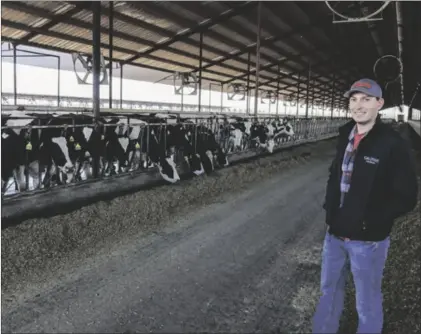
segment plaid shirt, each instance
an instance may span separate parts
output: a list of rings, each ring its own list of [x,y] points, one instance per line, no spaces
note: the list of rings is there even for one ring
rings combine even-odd
[[[345,197],[349,190],[351,185],[351,178],[354,165],[355,157],[357,151],[354,147],[354,143],[356,131],[356,127],[355,125],[353,129],[352,129],[348,138],[349,140],[348,144],[345,150],[344,157],[342,165],[342,174],[340,186],[341,194],[340,203],[340,207],[343,207]]]

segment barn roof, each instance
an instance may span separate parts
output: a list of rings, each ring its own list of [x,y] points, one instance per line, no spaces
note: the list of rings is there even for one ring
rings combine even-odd
[[[102,1],[101,6],[101,53],[109,61],[110,6],[112,10],[112,60],[121,64],[128,64],[168,72],[198,72],[200,63],[200,44],[202,35],[202,79],[225,84],[234,83],[246,83],[249,77],[250,89],[254,89],[256,78],[256,44],[258,1],[226,1],[114,1],[112,7],[108,1]],[[277,91],[285,97],[296,99],[298,92],[301,100],[306,99],[309,63],[311,70],[309,84],[311,98],[314,90],[315,103],[331,103],[332,86],[335,86],[335,100],[337,105],[344,102],[343,93],[354,80],[363,77],[374,78],[373,66],[378,58],[385,55],[399,55],[396,2],[391,2],[381,13],[382,20],[354,23],[332,23],[340,18],[333,15],[325,2],[295,1],[261,2],[261,23],[259,89]],[[2,41],[6,41],[69,53],[76,52],[92,54],[92,15],[91,2],[67,1],[2,1]],[[421,77],[421,2],[401,2],[402,7],[404,103],[421,109],[421,98],[413,98]],[[372,12],[384,2],[346,2],[347,9],[337,7],[341,12],[359,16],[366,10]],[[386,85],[386,106],[400,104],[400,80]]]

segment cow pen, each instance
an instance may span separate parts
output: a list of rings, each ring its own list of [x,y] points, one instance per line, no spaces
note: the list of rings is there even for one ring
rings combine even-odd
[[[412,147],[418,170],[418,183],[421,190],[421,1],[386,1],[375,2],[309,1],[12,1],[2,2],[2,101],[1,105],[2,213],[2,332],[83,333],[309,333],[315,305],[320,295],[320,262],[326,227],[323,206],[327,178],[337,143],[338,129],[353,117],[343,93],[359,78],[373,78],[382,85],[384,101],[382,121],[390,124]],[[421,274],[421,192],[417,209],[396,221],[384,275],[384,333],[420,333],[420,298],[417,283]],[[338,333],[355,333],[358,323],[355,306],[355,289],[350,275],[346,288],[345,308]]]
[[[125,152],[132,155],[125,172],[120,170],[105,174],[105,169],[95,178],[91,159],[77,158],[79,168],[74,169],[72,183],[64,184],[58,182],[51,185],[47,175],[41,175],[41,168],[38,168],[38,173],[35,177],[44,182],[38,182],[35,187],[30,187],[30,176],[27,171],[24,176],[24,186],[18,190],[18,183],[16,178],[11,179],[3,188],[3,203],[2,211],[3,227],[7,226],[9,221],[16,221],[29,216],[47,212],[51,213],[51,208],[80,205],[82,203],[88,203],[96,199],[106,197],[113,197],[119,194],[136,190],[156,184],[162,184],[157,168],[140,162],[134,163],[133,159],[136,150],[140,152],[141,140],[140,145],[131,152]],[[259,142],[249,137],[240,139],[240,146],[234,147],[228,120],[230,116],[220,116],[194,116],[188,118],[191,123],[180,122],[178,116],[173,123],[184,125],[192,125],[193,136],[198,137],[197,126],[204,125],[214,133],[218,134],[216,140],[227,154],[228,164],[237,163],[263,154],[268,154],[266,149],[259,146]],[[280,137],[275,142],[272,154],[280,150],[315,141],[327,139],[336,136],[338,127],[345,123],[345,119],[288,119],[287,122],[293,131],[289,135]],[[35,125],[28,127],[20,125],[2,127],[2,130],[24,129],[29,139],[32,131],[55,128],[62,132],[68,129],[87,128],[105,134],[105,128],[116,124],[105,124],[103,128],[96,129],[92,124],[81,124],[75,125],[71,118],[65,115],[68,124],[58,126],[44,125]],[[173,153],[175,157],[174,161],[181,176],[190,176],[191,172],[188,165],[176,148]],[[139,139],[142,131],[150,132],[149,126],[157,125],[164,134],[163,141],[167,141],[168,118],[165,123],[142,125],[139,134]],[[269,124],[281,121],[278,117],[268,116],[256,119],[252,124]],[[126,131],[130,131],[130,114],[124,117],[119,114],[117,124],[122,132],[122,126],[127,125]],[[89,169],[91,177],[84,180],[80,178],[81,166],[85,163],[89,164],[84,166],[84,170]],[[144,158],[148,159],[150,152],[148,142]],[[81,151],[82,148],[77,140],[71,143]],[[32,124],[38,124],[40,120],[34,119]],[[198,154],[196,146],[193,154]],[[13,122],[14,118],[10,116],[9,121]],[[28,163],[24,168],[28,170]],[[21,121],[26,118],[19,117]]]

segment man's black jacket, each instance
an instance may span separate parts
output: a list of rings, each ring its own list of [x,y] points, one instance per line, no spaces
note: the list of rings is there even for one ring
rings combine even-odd
[[[327,184],[325,202],[323,206],[326,211],[326,222],[329,226],[329,232],[337,236],[358,240],[371,241],[377,241],[384,240],[390,233],[395,219],[413,210],[416,205],[418,189],[415,163],[409,146],[399,133],[390,126],[377,119],[376,124],[361,141],[357,149],[351,181],[351,186],[344,203],[343,207],[339,210],[340,198],[340,184],[342,173],[342,163],[350,132],[355,124],[353,120],[340,127],[336,155],[329,169],[330,174]]]

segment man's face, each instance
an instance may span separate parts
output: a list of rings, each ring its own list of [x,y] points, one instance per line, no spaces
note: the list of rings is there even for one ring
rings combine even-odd
[[[356,123],[363,124],[368,124],[375,121],[376,118],[379,111],[382,107],[384,103],[384,99],[378,99],[374,97],[358,92],[353,94],[350,98],[349,106],[350,108],[352,117]]]

